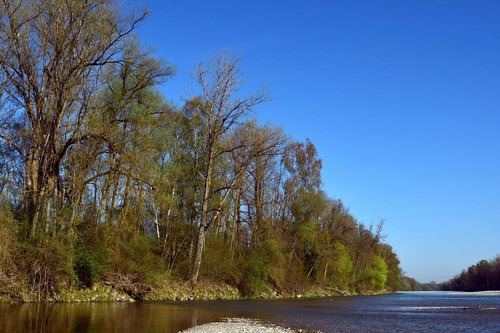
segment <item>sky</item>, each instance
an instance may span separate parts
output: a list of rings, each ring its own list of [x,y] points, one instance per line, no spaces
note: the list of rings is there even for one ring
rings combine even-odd
[[[167,99],[180,105],[182,98],[190,97],[196,85],[192,79],[195,65],[222,51],[231,52],[241,57],[246,90],[252,92],[266,87],[272,100],[255,109],[259,120],[280,126],[295,140],[302,141],[308,138],[314,143],[323,162],[323,187],[329,196],[341,199],[359,221],[369,226],[384,218],[384,234],[397,253],[406,274],[422,282],[447,280],[481,259],[491,259],[500,253],[500,0],[394,0],[338,1],[248,0],[176,1],[130,0],[133,4],[148,7],[152,13],[137,32],[142,43],[155,49],[154,54],[177,67],[177,75],[160,87]]]

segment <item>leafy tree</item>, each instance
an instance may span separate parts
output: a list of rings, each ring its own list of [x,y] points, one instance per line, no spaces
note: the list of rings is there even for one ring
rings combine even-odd
[[[318,235],[317,220],[321,214],[325,203],[324,196],[320,189],[321,185],[321,160],[318,158],[316,148],[308,139],[305,143],[292,142],[285,149],[283,157],[283,164],[290,176],[284,184],[285,188],[285,194],[289,204],[289,208],[293,222],[288,228],[289,237],[291,238],[290,254],[288,266],[290,267],[294,256],[301,262],[296,267],[302,266],[306,271],[306,276],[310,277],[316,267],[316,260],[318,256],[317,235]]]
[[[369,290],[379,291],[384,289],[387,279],[388,272],[388,268],[387,264],[383,258],[377,255],[375,255],[372,259],[368,267],[362,272],[360,282],[359,280],[359,285]]]
[[[470,292],[475,291],[492,290],[496,290],[500,289],[500,256],[498,256],[494,259],[490,260],[482,260],[476,264],[469,267],[467,270],[463,270],[461,274],[440,285],[442,290],[447,290],[466,291]]]
[[[57,221],[58,212],[64,204],[65,195],[73,189],[62,182],[65,161],[71,148],[102,137],[102,133],[93,131],[87,122],[98,109],[105,107],[96,96],[110,81],[110,76],[116,78],[115,73],[119,73],[127,84],[122,87],[120,103],[127,103],[127,98],[145,87],[154,85],[172,73],[172,69],[161,65],[158,61],[135,49],[128,48],[131,34],[146,16],[145,11],[123,16],[111,0],[71,1],[16,1],[5,0],[0,3],[0,11],[2,26],[0,30],[0,73],[2,92],[7,94],[3,107],[14,125],[1,134],[1,138],[16,150],[21,158],[24,171],[24,201],[28,215],[30,237],[56,230],[53,221]],[[135,82],[125,81],[131,72]]]
[[[329,274],[330,278],[329,278],[331,285],[338,288],[342,290],[348,290],[351,282],[351,278],[353,269],[353,264],[348,250],[345,245],[337,241],[334,246],[334,250],[333,259],[330,264],[331,266]],[[325,276],[327,271],[327,268],[325,268]]]
[[[200,276],[237,285],[244,294],[255,295],[272,288],[293,291],[319,282],[340,289],[357,288],[375,290],[399,287],[401,272],[397,256],[381,235],[382,222],[375,228],[360,224],[339,199],[331,199],[323,192],[321,177],[322,163],[313,142],[293,142],[280,129],[252,118],[254,107],[268,99],[263,92],[244,97],[238,59],[224,53],[198,66],[194,74],[200,93],[179,106],[166,103],[156,86],[173,75],[173,67],[151,56],[134,37],[134,32],[147,15],[147,10],[126,12],[112,0],[65,1],[17,0],[0,0],[0,292],[18,300],[23,294],[32,300],[59,295],[59,289],[75,285],[87,288],[102,281],[141,300],[166,275],[196,284]],[[449,283],[455,288],[474,289],[478,283],[489,288],[498,285],[499,258],[494,262],[480,262]]]

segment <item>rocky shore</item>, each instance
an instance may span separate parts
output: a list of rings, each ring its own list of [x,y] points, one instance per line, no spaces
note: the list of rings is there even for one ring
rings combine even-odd
[[[215,322],[193,327],[189,329],[182,332],[183,333],[220,333],[224,332],[241,333],[292,333],[297,332],[288,328],[272,325],[262,323],[254,320],[242,319],[227,319],[226,321],[220,322]]]

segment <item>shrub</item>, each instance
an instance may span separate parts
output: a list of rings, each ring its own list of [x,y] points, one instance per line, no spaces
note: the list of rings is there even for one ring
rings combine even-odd
[[[272,286],[280,290],[285,283],[286,275],[285,269],[286,265],[286,260],[283,253],[283,247],[279,240],[275,238],[271,232],[267,232],[265,239],[258,247],[249,251],[246,263],[242,268],[242,280],[240,284],[240,289],[243,294],[249,296],[256,295],[268,289]]]
[[[246,296],[251,296],[256,295],[263,291],[269,287],[269,265],[266,259],[258,255],[252,255],[249,259],[245,268],[244,278],[240,286],[241,292]]]
[[[75,254],[73,267],[76,277],[77,285],[81,287],[91,288],[93,284],[97,282],[101,276],[104,268],[103,265],[103,255],[98,253],[92,253],[86,250],[84,250]],[[100,251],[101,254],[104,251]]]
[[[74,279],[74,273],[72,265],[72,256],[71,245],[61,239],[55,237],[53,238],[44,240],[39,243],[22,243],[19,245],[20,249],[20,261],[22,265],[22,271],[26,274],[28,283],[31,289],[30,294],[40,300],[43,298],[57,298],[60,291],[73,283]]]
[[[241,272],[233,256],[231,255],[229,247],[224,241],[222,237],[210,236],[206,238],[205,253],[203,260],[203,264],[200,272],[202,277],[212,280],[219,281],[223,281],[229,284],[237,284],[241,279]]]
[[[348,290],[351,277],[353,269],[353,265],[352,260],[347,249],[344,244],[337,242],[334,245],[334,253],[335,257],[331,264],[332,267],[331,270],[330,284],[334,287],[344,290]]]
[[[283,286],[286,278],[285,265],[286,267],[286,261],[282,244],[278,239],[268,236],[263,243],[263,248],[261,252],[267,263],[267,271],[269,282],[275,287],[279,289]]]
[[[385,284],[387,280],[388,270],[387,264],[384,259],[377,255],[372,258],[371,263],[367,269],[362,273],[360,282],[362,287],[375,291],[379,291],[385,289]]]
[[[14,222],[13,217],[11,211],[8,206],[0,203],[0,271],[1,271],[12,264],[12,254],[15,243],[16,234]]]
[[[108,255],[107,268],[103,275],[104,282],[136,299],[142,299],[152,288],[158,280],[158,276],[163,276],[166,268],[160,257],[155,255],[153,251],[153,240],[146,236],[127,232],[127,230],[119,230],[118,232],[108,233],[105,247],[108,251]]]
[[[17,267],[15,262],[16,242],[16,227],[14,223],[14,219],[11,211],[8,205],[0,203],[0,296],[5,295],[15,300],[21,300],[21,290]]]

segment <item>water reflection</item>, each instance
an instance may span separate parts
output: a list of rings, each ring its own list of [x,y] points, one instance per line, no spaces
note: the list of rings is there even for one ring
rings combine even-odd
[[[33,304],[11,305],[6,304],[0,305],[0,332],[33,332],[37,333],[74,332],[176,332],[190,327],[224,318],[226,313],[203,310],[197,307],[178,307],[161,303],[138,303],[134,304],[118,303],[88,303],[84,304]]]
[[[259,301],[157,302],[145,303],[92,303],[70,304],[24,304],[18,305],[0,304],[0,332],[18,333],[23,332],[48,333],[71,332],[79,333],[100,332],[138,332],[142,333],[159,332],[176,332],[198,325],[227,318],[243,318],[258,319],[291,327],[329,332],[450,332],[489,332],[500,333],[500,296],[478,296],[435,293],[431,294],[416,293],[387,295],[372,297],[341,297],[330,299],[314,299]]]

